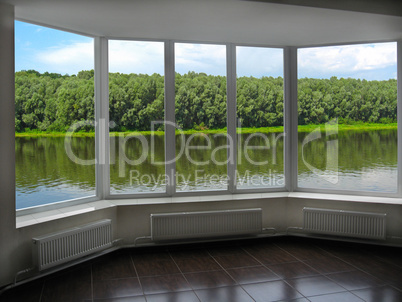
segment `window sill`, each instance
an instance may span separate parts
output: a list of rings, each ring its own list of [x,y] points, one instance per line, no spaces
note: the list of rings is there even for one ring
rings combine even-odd
[[[178,197],[144,198],[134,199],[123,199],[103,200],[76,205],[53,210],[25,215],[20,216],[16,218],[16,227],[21,228],[55,220],[92,212],[103,209],[121,206],[148,205],[188,203],[197,202],[211,202],[237,200],[235,201],[258,199],[284,198],[303,199],[326,200],[367,203],[385,204],[392,205],[402,205],[402,198],[377,197],[333,194],[310,193],[300,192],[276,192],[274,193],[261,193],[239,194],[213,195]]]
[[[170,197],[150,198],[128,199],[119,199],[107,200],[111,203],[116,206],[139,205],[145,205],[177,203],[207,202],[238,200],[262,199],[267,198],[280,198],[288,196],[288,192],[277,192],[273,193],[260,193],[238,194],[212,195],[188,196]]]
[[[320,193],[296,192],[287,193],[289,198],[302,199],[312,199],[327,200],[352,202],[369,203],[381,204],[396,205],[402,205],[402,198],[390,197],[369,196],[355,195],[330,194]]]
[[[17,229],[55,220],[91,212],[108,208],[120,206],[145,205],[150,205],[176,203],[207,202],[238,200],[263,199],[272,198],[281,198],[289,196],[287,192],[281,192],[277,193],[261,193],[239,194],[216,195],[204,196],[170,197],[149,198],[129,199],[123,199],[103,200],[65,207],[58,209],[18,216],[16,219],[16,227]]]
[[[18,216],[16,219],[16,229],[20,228],[55,220],[82,214],[91,212],[107,208],[113,207],[113,204],[106,200],[98,200],[100,201],[90,202],[86,203],[47,211]]]

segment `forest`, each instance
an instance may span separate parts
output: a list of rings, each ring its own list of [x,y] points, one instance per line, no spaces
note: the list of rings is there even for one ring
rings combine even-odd
[[[33,131],[56,132],[64,132],[77,121],[94,120],[94,71],[82,71],[75,75],[67,75],[29,70],[15,73],[15,124],[16,132]],[[335,118],[345,124],[358,122],[377,123],[395,123],[397,116],[397,80],[375,81],[332,77],[328,79],[301,78],[298,82],[298,125],[321,124]],[[151,122],[163,120],[164,114],[164,76],[157,75],[109,73],[109,112],[110,120],[115,122],[116,126],[113,131],[151,131]],[[202,73],[190,72],[186,74],[176,74],[175,83],[176,87],[175,106],[176,123],[183,129],[221,129],[226,127],[226,77],[209,75]],[[260,78],[248,77],[239,77],[237,81],[237,114],[243,127],[270,127],[283,125],[283,78],[264,77]],[[93,130],[88,126],[87,131]]]

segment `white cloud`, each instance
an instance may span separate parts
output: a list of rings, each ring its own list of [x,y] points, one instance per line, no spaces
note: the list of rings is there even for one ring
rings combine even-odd
[[[183,74],[189,71],[202,72],[214,75],[226,75],[226,47],[222,45],[200,44],[178,43],[175,46],[175,56],[176,72]]]
[[[382,77],[386,76],[383,72],[379,72],[381,70],[396,68],[397,57],[396,56],[396,43],[377,43],[375,44],[369,44],[311,48],[299,49],[299,75],[302,77],[325,77],[333,75],[340,77],[356,77],[361,78],[365,75],[370,78],[375,78],[375,72],[378,71],[378,77],[381,75]],[[394,77],[394,71],[388,74],[388,79]]]
[[[283,77],[283,49],[256,47],[237,47],[237,76],[254,76],[254,77],[271,76],[276,77],[281,76]]]
[[[328,78],[332,76],[343,77],[350,77],[382,80],[396,77],[396,43],[377,43],[372,44],[340,46],[309,48],[299,49],[298,67],[299,71],[299,77],[305,77]],[[123,41],[111,40],[109,44],[109,67],[111,72],[151,74],[155,73],[164,74],[164,44],[160,42]],[[45,49],[36,53],[35,60],[41,65],[41,69],[64,74],[75,74],[80,71],[94,69],[94,53],[93,40],[89,38],[89,42],[72,42]],[[226,47],[221,45],[178,43],[175,46],[175,71],[183,74],[189,71],[202,72],[215,75],[226,75]],[[250,47],[237,47],[237,76],[283,76],[283,53],[281,49]]]
[[[110,62],[109,67],[111,72],[132,73],[139,73],[150,74],[155,73],[164,74],[164,44],[160,42],[122,41],[113,40],[109,42],[109,58]],[[178,43],[175,46],[175,71],[181,73],[187,73],[188,71],[203,72],[208,74],[225,75],[226,71],[226,50],[225,46],[219,45],[199,44]]]
[[[35,58],[42,68],[41,69],[64,74],[76,74],[82,70],[89,70],[94,69],[94,49],[93,40],[86,42],[72,42],[71,44],[67,44],[51,47],[36,53]]]
[[[109,43],[109,68],[110,72],[131,73],[136,73],[151,74],[155,73],[164,74],[164,44],[161,42],[151,42],[129,41],[123,41],[111,40]]]

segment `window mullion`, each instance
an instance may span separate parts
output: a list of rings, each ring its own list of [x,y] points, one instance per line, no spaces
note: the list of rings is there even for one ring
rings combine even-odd
[[[297,47],[286,47],[284,51],[284,124],[285,140],[284,144],[285,154],[284,168],[285,174],[285,182],[287,190],[291,192],[297,188],[298,162],[298,141],[297,137],[298,133],[297,131],[298,123],[297,86]]]
[[[95,120],[96,130],[95,134],[96,162],[96,188],[97,196],[102,199],[110,195],[109,158],[109,91],[108,68],[108,40],[103,37],[96,37],[94,42],[95,52],[95,66],[94,70],[95,84]]]
[[[228,157],[228,164],[227,168],[228,178],[228,188],[229,192],[233,193],[236,189],[236,173],[237,151],[236,123],[236,115],[237,111],[236,104],[236,46],[232,44],[228,44],[226,48],[227,54],[226,58],[227,60],[227,128],[228,144],[229,146],[227,155]]]
[[[166,41],[164,50],[165,52],[165,68],[164,66],[165,79],[165,140],[166,184],[166,193],[169,195],[173,195],[176,190],[176,184],[175,145],[175,74],[175,66],[174,41]]]

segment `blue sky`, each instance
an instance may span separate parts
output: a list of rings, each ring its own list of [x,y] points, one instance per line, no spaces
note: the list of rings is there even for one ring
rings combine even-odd
[[[94,68],[93,47],[93,39],[83,36],[26,23],[17,21],[15,23],[15,71],[34,69],[42,73],[47,71],[64,74],[75,74],[82,70],[89,70]]]
[[[16,71],[33,69],[42,73],[47,71],[64,74],[76,74],[82,70],[89,70],[94,68],[94,47],[92,38],[17,21],[16,22],[15,33]],[[396,77],[396,43],[379,43],[356,45],[298,49],[298,77],[328,78],[332,76],[358,78],[370,80],[385,80]],[[110,41],[109,48],[110,72],[132,73],[163,74],[163,43],[152,42]],[[178,43],[175,47],[176,72],[185,73],[189,71],[202,72],[215,75],[225,75],[226,69],[226,54],[225,47],[221,45]],[[237,75],[258,77],[265,76],[283,76],[283,54],[281,49],[246,47],[237,47]]]

